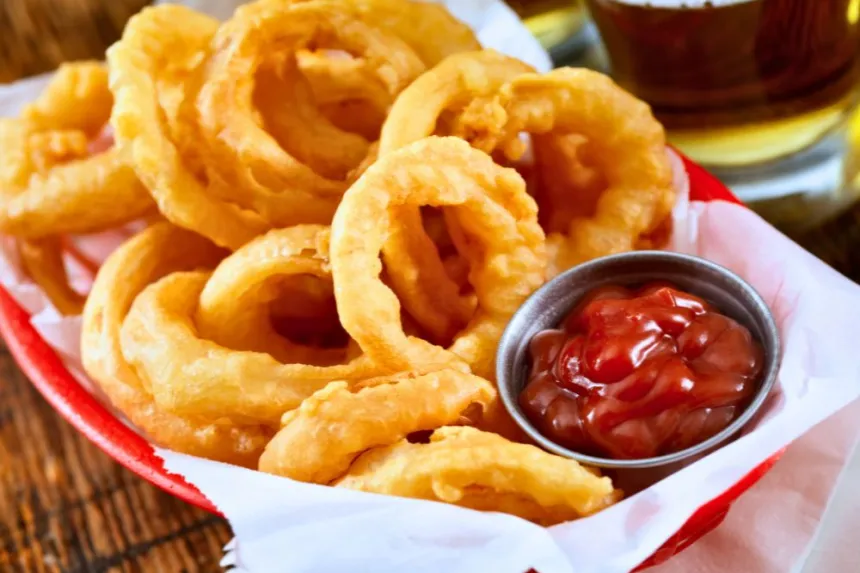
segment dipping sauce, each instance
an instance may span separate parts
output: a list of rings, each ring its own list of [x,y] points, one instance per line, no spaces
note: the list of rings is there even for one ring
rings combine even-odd
[[[539,431],[559,445],[586,454],[617,459],[635,459],[653,457],[686,449],[718,433],[743,411],[756,390],[763,364],[763,350],[748,330],[701,299],[662,281],[633,289],[617,286],[602,287],[587,294],[556,329],[541,331],[530,342],[531,367],[528,382],[519,397],[520,407]]]

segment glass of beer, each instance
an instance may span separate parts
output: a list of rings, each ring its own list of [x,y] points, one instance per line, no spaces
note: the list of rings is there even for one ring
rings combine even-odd
[[[849,124],[857,103],[860,56],[859,0],[587,0],[588,8],[602,38],[611,73],[618,83],[647,102],[667,129],[671,143],[717,175],[741,197],[783,229],[798,232],[855,199],[859,164],[852,148]]]

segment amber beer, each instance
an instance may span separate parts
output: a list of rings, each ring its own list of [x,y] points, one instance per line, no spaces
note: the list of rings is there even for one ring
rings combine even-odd
[[[586,0],[609,57],[612,74],[620,84],[651,104],[655,113],[668,129],[672,141],[695,159],[712,168],[767,165],[813,147],[845,125],[847,115],[853,109],[858,77],[858,20],[860,0],[607,0]]]

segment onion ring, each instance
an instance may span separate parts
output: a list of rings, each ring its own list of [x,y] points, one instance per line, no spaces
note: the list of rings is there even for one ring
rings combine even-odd
[[[181,6],[161,5],[145,9],[129,20],[121,39],[108,50],[107,57],[110,70],[110,85],[116,99],[110,123],[115,129],[118,147],[127,152],[135,171],[154,197],[162,214],[175,225],[195,231],[222,246],[235,249],[267,229],[268,225],[257,215],[219,198],[230,194],[222,182],[206,176],[202,158],[198,151],[200,139],[197,128],[193,101],[202,66],[208,53],[208,45],[218,26],[218,21]],[[305,214],[297,209],[296,218]]]
[[[81,350],[85,370],[98,384],[113,404],[158,444],[189,454],[250,467],[255,465],[259,456],[272,434],[271,429],[258,425],[240,425],[224,417],[212,423],[193,416],[181,417],[166,412],[157,407],[133,368],[123,357],[120,339],[121,326],[136,296],[149,284],[173,272],[214,265],[225,253],[201,237],[165,223],[157,223],[131,238],[110,255],[100,269],[84,308]]]
[[[495,93],[504,83],[519,75],[533,71],[532,67],[518,60],[491,50],[453,54],[422,75],[398,96],[382,129],[378,153],[384,154],[435,133],[438,118],[448,109],[457,110],[475,98]],[[418,210],[413,207],[398,208],[392,219],[390,235],[383,249],[384,260],[393,286],[404,307],[435,340],[449,340],[468,320],[475,309],[471,299],[460,294],[460,286],[450,279],[431,239],[423,230]]]
[[[374,448],[361,456],[352,464],[348,473],[333,485],[369,492],[440,501],[480,509],[496,508],[495,497],[502,497],[505,510],[526,518],[536,519],[548,525],[592,514],[608,506],[618,498],[620,492],[615,491],[609,478],[599,477],[575,461],[547,453],[532,445],[513,443],[500,436],[468,427],[444,427],[434,431],[429,444],[413,444],[403,440],[391,446]]]
[[[215,335],[230,341],[230,332],[216,324],[219,320],[228,325],[235,319],[210,307],[214,300],[227,300],[230,292],[263,292],[258,286],[282,276],[295,276],[309,273],[328,278],[326,254],[317,249],[324,248],[328,228],[316,226],[298,226],[291,228],[274,230],[248,244],[223,261],[214,273],[196,272],[174,273],[151,285],[137,297],[121,328],[123,357],[131,364],[161,410],[179,415],[194,415],[214,421],[223,416],[249,423],[259,423],[275,426],[283,413],[297,407],[306,398],[333,380],[358,380],[394,372],[377,366],[365,354],[345,363],[320,366],[296,362],[281,363],[268,353],[229,348],[207,338],[195,319],[199,314],[211,317],[203,323],[204,328],[212,328]],[[246,273],[234,277],[231,271],[250,263],[250,256],[263,257]],[[203,292],[212,297],[201,306]],[[243,316],[235,316],[236,324],[243,324]],[[214,281],[228,281],[225,286]],[[266,342],[270,349],[275,343]]]
[[[503,149],[510,155],[522,152],[521,146],[515,145],[521,132],[556,135],[579,134],[587,139],[594,165],[606,179],[608,186],[597,201],[595,214],[588,218],[577,218],[570,222],[567,234],[553,233],[548,238],[551,260],[550,277],[581,262],[600,256],[634,249],[639,237],[655,230],[670,213],[674,200],[672,172],[665,145],[665,133],[646,104],[620,88],[607,76],[585,69],[560,68],[546,74],[526,74],[516,78],[501,88],[497,97],[491,103],[476,101],[479,106],[493,105],[499,113],[466,114],[471,117],[502,119],[477,125],[463,115],[460,126],[469,131],[472,144],[484,150]]]
[[[414,432],[434,429],[443,425],[456,423],[467,409],[475,403],[484,407],[497,396],[494,387],[487,381],[472,375],[452,370],[441,370],[420,376],[401,375],[388,378],[353,393],[345,382],[333,382],[304,401],[299,408],[284,415],[281,429],[266,449],[260,460],[260,470],[302,481],[324,484],[344,475],[355,458],[372,447],[394,444]]]
[[[215,160],[213,166],[224,180],[239,189],[237,200],[259,212],[267,219],[278,224],[284,224],[284,207],[288,208],[291,217],[295,199],[285,202],[283,198],[302,193],[311,196],[306,201],[324,202],[330,209],[326,212],[330,218],[346,185],[346,181],[327,179],[293,157],[255,122],[253,100],[255,73],[269,53],[276,52],[287,60],[294,59],[296,52],[311,46],[344,50],[352,54],[359,54],[391,93],[398,93],[425,68],[409,47],[395,36],[387,34],[364,23],[349,13],[315,2],[291,4],[264,2],[240,7],[231,20],[222,25],[213,41],[213,52],[197,102],[204,139],[210,146]],[[313,218],[305,222],[329,222]]]
[[[495,165],[491,158],[459,139],[431,137],[385,155],[372,165],[346,193],[332,223],[331,260],[338,312],[345,330],[376,363],[395,370],[410,370],[432,364],[439,368],[451,363],[452,354],[465,361],[478,376],[492,377],[496,344],[509,318],[530,293],[543,283],[545,274],[544,234],[537,223],[535,202],[526,194],[522,179],[515,171]],[[446,208],[466,235],[476,242],[469,279],[477,294],[478,308],[465,329],[456,336],[449,352],[403,332],[398,298],[378,279],[383,266],[378,258],[389,233],[393,210],[403,206],[419,207],[426,204]]]
[[[62,65],[36,101],[25,108],[19,119],[0,119],[0,230],[19,237],[34,239],[66,233],[88,233],[111,228],[137,218],[155,209],[146,189],[115,147],[91,156],[88,144],[99,135],[110,114],[112,98],[107,86],[107,70],[93,61]]]

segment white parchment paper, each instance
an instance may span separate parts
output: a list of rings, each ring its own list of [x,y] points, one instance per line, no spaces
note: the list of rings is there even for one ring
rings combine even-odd
[[[546,529],[508,515],[477,512],[443,504],[369,494],[305,484],[158,449],[168,467],[199,487],[228,517],[236,535],[225,561],[246,572],[465,572],[486,571],[519,573],[532,567],[543,573],[580,571],[616,573],[632,569],[671,536],[699,506],[722,493],[762,461],[860,395],[860,363],[852,346],[860,337],[860,289],[802,250],[746,209],[725,203],[680,203],[675,213],[679,220],[673,247],[698,254],[734,270],[757,288],[774,311],[782,334],[785,354],[778,388],[753,429],[740,439],[596,516]],[[786,570],[748,565],[792,564],[801,555],[815,527],[797,528],[789,515],[775,511],[780,518],[767,519],[769,507],[786,495],[803,496],[806,524],[817,523],[845,456],[857,435],[857,418],[841,416],[822,424],[799,443],[764,481],[777,489],[776,493],[757,488],[739,502],[738,515],[755,515],[755,520],[732,520],[664,567],[668,571],[721,571],[728,561],[738,570],[772,571]],[[79,320],[59,317],[36,288],[26,280],[7,240],[0,241],[0,282],[33,315],[33,324],[74,370],[79,369]],[[547,56],[506,6],[496,0],[446,1],[456,15],[473,25],[485,45],[521,57],[544,71],[550,66]],[[0,88],[0,115],[12,115],[45,84],[43,77]],[[844,445],[828,449],[826,478],[802,484],[779,475],[795,477],[816,466],[817,441]],[[84,249],[106,251],[123,238],[125,231],[80,240]],[[715,536],[745,540],[743,561],[736,547],[713,542]],[[224,15],[228,2],[195,2]],[[774,561],[775,547],[787,554]]]

